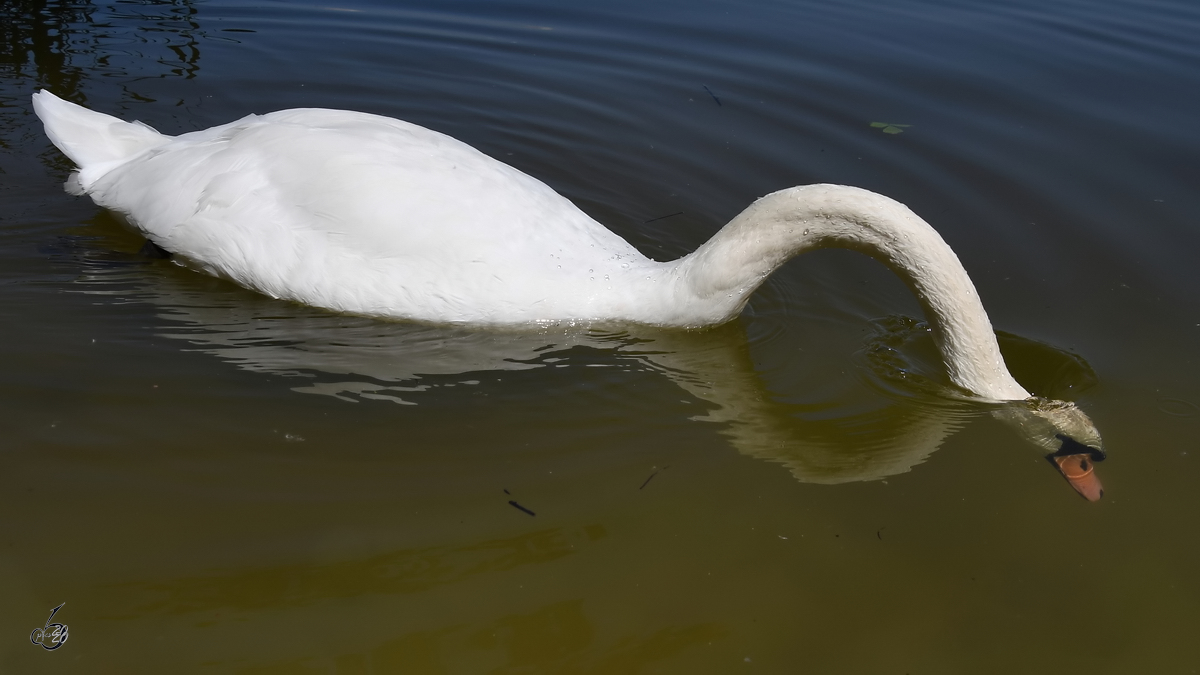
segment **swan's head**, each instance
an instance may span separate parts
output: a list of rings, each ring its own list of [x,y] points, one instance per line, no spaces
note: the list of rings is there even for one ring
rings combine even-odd
[[[1094,463],[1103,460],[1105,456],[1103,448],[1084,445],[1065,435],[1060,435],[1058,439],[1062,441],[1060,449],[1052,454],[1047,455],[1047,459],[1059,470],[1077,492],[1090,501],[1096,501],[1103,497],[1104,491],[1099,479],[1094,472]]]
[[[1016,428],[1023,437],[1046,452],[1046,458],[1056,467],[1079,494],[1090,501],[1097,501],[1104,495],[1103,487],[1094,471],[1094,464],[1105,459],[1106,455],[1098,430],[1085,413],[1072,403],[1033,398],[994,412],[996,416]]]

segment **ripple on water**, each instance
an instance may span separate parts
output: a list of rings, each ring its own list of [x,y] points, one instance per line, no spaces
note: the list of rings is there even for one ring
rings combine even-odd
[[[1158,399],[1156,403],[1157,409],[1166,414],[1177,417],[1194,417],[1200,409],[1200,406],[1185,400],[1180,399],[1163,397]]]

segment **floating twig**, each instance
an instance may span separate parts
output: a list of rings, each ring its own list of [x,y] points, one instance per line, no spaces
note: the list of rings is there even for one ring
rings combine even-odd
[[[712,91],[707,85],[702,85],[706,92],[711,96],[718,106],[723,106],[720,100]]]
[[[663,468],[655,471],[647,478],[639,488],[639,490],[643,489],[659,472],[670,467],[665,465]]]
[[[511,499],[508,503],[512,506],[521,511],[531,516],[536,516],[535,512],[534,512],[527,508],[512,500]]]

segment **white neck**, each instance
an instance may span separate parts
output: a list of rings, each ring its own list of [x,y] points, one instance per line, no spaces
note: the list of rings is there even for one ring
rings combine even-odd
[[[813,185],[785,189],[757,200],[698,250],[674,263],[674,300],[688,306],[683,310],[712,323],[729,318],[740,312],[750,294],[777,268],[801,252],[833,246],[858,250],[884,263],[906,282],[921,302],[952,382],[976,395],[996,400],[1023,400],[1031,395],[1011,377],[1000,353],[992,327],[976,291],[957,256],[932,227],[899,202],[862,189],[831,185]]]

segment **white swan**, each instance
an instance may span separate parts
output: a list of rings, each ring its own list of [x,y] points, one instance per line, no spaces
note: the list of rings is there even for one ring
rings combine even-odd
[[[51,141],[79,167],[66,188],[116,212],[180,262],[272,296],[348,313],[483,325],[615,321],[686,327],[713,325],[733,319],[769,273],[803,251],[834,246],[860,250],[885,263],[908,283],[923,305],[952,382],[979,397],[998,401],[1025,400],[1031,395],[1009,374],[979,296],[954,252],[928,224],[895,200],[851,186],[817,185],[788,188],[759,199],[692,254],[671,262],[654,262],[539,181],[450,137],[409,123],[370,114],[322,109],[284,110],[174,137],[83,108],[43,91],[33,95],[33,105]]]

